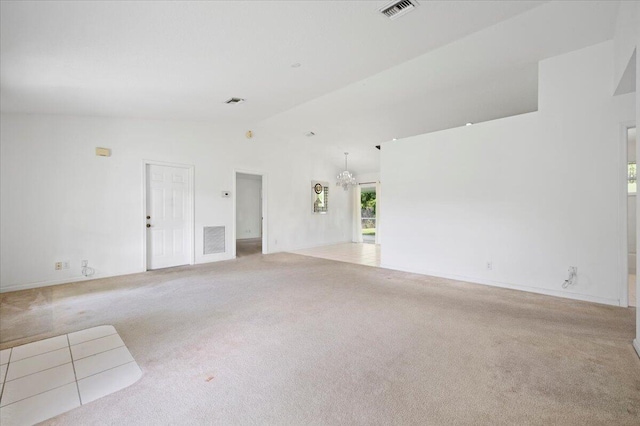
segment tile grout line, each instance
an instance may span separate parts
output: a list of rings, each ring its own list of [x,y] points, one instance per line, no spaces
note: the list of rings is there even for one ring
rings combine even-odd
[[[64,384],[51,389],[46,390],[30,396],[23,398],[2,406],[3,409],[11,405],[42,394],[51,391],[61,388],[68,385],[73,382],[71,382]],[[131,363],[136,363],[137,364],[135,360],[129,361],[123,364],[110,368],[80,379],[81,380],[94,376],[103,372],[111,370]],[[78,384],[78,382],[76,379],[75,383]],[[81,401],[80,400],[80,405],[83,405]]]
[[[71,361],[67,362],[46,368],[8,380],[7,381],[8,373],[5,376],[4,384],[30,376],[42,372],[65,365],[70,363],[73,364],[74,359],[71,353]],[[123,347],[127,346],[123,344],[123,345],[113,348],[104,350],[91,355],[86,356],[78,359],[76,361],[82,360],[94,356],[113,350]],[[42,353],[45,354],[57,351],[64,349],[65,348],[61,348],[53,351]],[[20,362],[29,358],[25,358],[13,362]],[[73,365],[74,369],[76,367]]]
[[[0,391],[0,405],[2,401],[2,396],[3,396],[6,384],[9,371],[9,366],[11,361],[12,351],[13,348],[9,348],[9,358],[7,362],[7,369],[5,373],[5,376],[2,382],[2,388]]]
[[[82,403],[82,398],[80,394],[79,386],[74,362],[73,355],[71,351],[71,346],[69,338],[69,337],[68,333],[66,336],[68,344],[69,353],[71,358],[71,362],[74,373],[75,382],[79,400],[80,405],[84,405]]]
[[[74,361],[78,361],[83,360],[87,358],[101,354],[117,349],[127,346],[124,344],[121,345],[110,349],[108,349],[89,355],[85,356],[81,358],[74,359]]]
[[[44,391],[36,393],[36,394],[14,401],[1,407],[0,408],[5,408],[11,405],[25,400],[45,393],[48,392],[67,386],[74,382],[69,382]]]
[[[68,343],[66,347],[75,346],[88,342],[110,336],[118,334],[116,330],[116,332],[108,335],[98,337],[84,341],[71,345],[68,336],[67,339]],[[17,362],[55,351],[60,350],[66,348],[64,347],[54,349],[50,350],[16,360],[15,362]],[[17,348],[42,341],[42,340],[38,340],[33,342],[11,347],[5,349],[11,350]],[[43,340],[51,339],[63,336],[61,335],[57,336],[54,336],[50,338],[44,339]]]
[[[136,363],[137,366],[137,363],[134,358],[133,360],[125,362],[125,363],[114,366],[98,372],[92,374],[82,378],[78,381],[84,380],[86,379],[97,375],[114,369],[132,363]],[[138,368],[140,369],[139,365]]]
[[[15,360],[14,362],[18,362],[32,358],[36,356],[38,356],[46,354],[64,349],[65,349],[65,347],[62,347],[58,348],[50,350],[37,354]],[[26,345],[22,345],[18,346],[10,348],[11,349],[13,349],[21,346],[25,346]],[[37,343],[38,341],[34,342],[31,343]],[[54,336],[57,337],[61,337],[59,336]]]
[[[74,355],[72,350],[74,346],[79,347],[84,343],[93,342],[86,346],[87,351],[91,351],[101,347],[106,347],[102,344],[96,344],[97,340],[109,337],[116,336],[121,340],[117,331],[113,333],[101,336],[79,342],[74,345],[71,344],[70,333],[64,335],[66,342],[66,347],[70,356],[70,361],[27,374],[23,373],[35,367],[40,368],[44,365],[40,363],[33,363],[32,359],[37,356],[44,355],[48,358],[52,358],[48,355],[58,351],[63,353],[64,346],[22,358],[18,360],[13,359],[17,356],[13,353],[13,349],[21,346],[25,346],[35,342],[28,343],[23,345],[7,348],[8,354],[5,376],[1,382],[2,388],[0,391],[0,404],[3,410],[10,406],[17,407],[23,407],[15,409],[24,410],[28,408],[17,403],[28,404],[32,404],[28,401],[38,396],[43,401],[47,399],[47,392],[55,392],[51,395],[59,395],[64,389],[64,393],[71,392],[71,386],[75,381],[79,405],[77,407],[84,405],[79,387],[79,381],[101,375],[107,373],[104,377],[90,383],[100,383],[104,380],[111,380],[125,374],[125,370],[115,375],[110,371],[120,369],[126,367],[127,374],[121,377],[129,376],[132,367],[128,367],[132,363],[135,368],[137,377],[135,381],[139,380],[139,376],[142,372],[136,361],[131,354],[126,345],[122,341],[122,345],[105,349],[78,359],[74,359]],[[7,384],[15,383],[17,380],[38,374],[50,370],[57,368],[68,368],[67,365],[71,363],[74,375],[72,380],[69,375],[66,380],[71,379],[66,383],[33,394],[2,405],[3,400],[6,396],[4,391]],[[124,347],[131,360],[96,372],[80,379],[75,367],[75,362],[85,360],[102,354],[124,348]],[[12,380],[8,380],[10,368],[11,364],[15,366],[10,370],[13,371],[17,368],[21,371],[18,374],[25,374]],[[32,362],[26,364],[27,370],[16,367],[24,360],[32,360]],[[72,393],[65,398],[73,398]],[[78,355],[81,355],[83,351],[80,351]],[[131,383],[124,387],[129,386],[134,383]],[[58,358],[59,353],[54,359]],[[56,337],[62,338],[62,335]]]
[[[65,362],[61,364],[50,367],[24,375],[7,381],[5,376],[5,384],[13,382],[20,379],[24,378],[46,371],[66,365],[72,363],[70,360],[69,362]]]
[[[114,333],[103,336],[98,337],[90,339],[80,342],[74,344],[70,344],[70,340],[69,342],[69,346],[75,346],[96,340],[104,338],[115,335],[118,335],[117,331]]]
[[[39,392],[33,395],[22,398],[5,405],[1,407],[4,408],[21,401],[49,392],[69,385],[74,382],[70,382],[63,385],[57,386],[54,388],[48,389],[45,391]],[[115,368],[121,367],[128,364],[134,363],[137,365],[135,358],[133,361],[128,361],[123,364],[117,365],[115,367],[111,367],[106,369],[90,375],[81,379],[80,380],[83,380],[105,372],[106,371],[112,370]],[[79,379],[75,380],[76,386],[78,386]],[[81,400],[79,405],[83,405]],[[138,365],[138,370],[140,367]],[[80,394],[77,395],[80,397]],[[46,370],[41,370],[44,371]]]

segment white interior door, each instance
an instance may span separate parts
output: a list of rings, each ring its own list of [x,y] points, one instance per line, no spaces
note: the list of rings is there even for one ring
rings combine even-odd
[[[190,197],[189,178],[189,169],[183,168],[148,164],[146,168],[147,194],[146,204],[147,216],[147,269],[155,269],[190,264],[190,224],[188,214],[188,202]]]

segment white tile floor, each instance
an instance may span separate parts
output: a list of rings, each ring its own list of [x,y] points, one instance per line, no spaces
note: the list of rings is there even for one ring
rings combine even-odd
[[[2,426],[35,424],[129,386],[137,381],[143,374],[113,326],[100,326],[0,351],[0,422]]]
[[[331,245],[295,251],[291,253],[333,260],[370,266],[380,267],[380,245],[373,244],[353,243],[342,243],[344,244]]]

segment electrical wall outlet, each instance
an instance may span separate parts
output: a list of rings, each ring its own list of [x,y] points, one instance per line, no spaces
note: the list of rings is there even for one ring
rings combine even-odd
[[[486,264],[486,269],[488,270],[492,270],[493,268],[492,261],[487,261]]]
[[[63,263],[61,262],[55,262],[55,270],[62,270],[63,266]]]

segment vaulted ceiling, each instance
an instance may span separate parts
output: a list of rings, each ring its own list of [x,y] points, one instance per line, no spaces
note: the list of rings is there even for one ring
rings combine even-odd
[[[377,11],[386,1],[232,1],[194,2],[2,2],[0,44],[0,104],[3,112],[63,114],[212,121],[266,129],[291,139],[302,138],[309,129],[317,133],[312,142],[335,147],[337,165],[341,164],[342,151],[349,150],[352,168],[360,172],[375,171],[378,166],[376,145],[392,139],[535,110],[537,106],[537,61],[612,38],[619,1],[558,2],[522,1],[421,1],[418,8],[393,22]],[[223,101],[235,96],[247,99],[243,104],[227,105]]]

